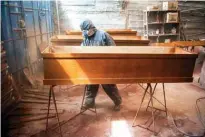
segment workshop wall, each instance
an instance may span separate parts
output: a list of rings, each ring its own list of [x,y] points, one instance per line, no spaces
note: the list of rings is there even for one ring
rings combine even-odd
[[[83,2],[80,0],[70,0],[66,1],[60,1],[59,4],[59,9],[62,14],[60,15],[61,20],[60,22],[61,28],[61,32],[64,33],[63,30],[70,29],[80,29],[79,26],[81,21],[87,18],[91,19],[96,26],[97,27],[101,29],[113,29],[117,28],[118,29],[131,28],[138,31],[138,32],[142,33],[143,28],[143,24],[142,19],[143,19],[142,14],[143,9],[146,9],[147,4],[148,5],[155,5],[159,3],[159,1],[149,0],[145,1],[139,0],[106,0],[84,0]]]
[[[102,29],[106,28],[107,29],[112,28],[112,29],[116,28],[120,29],[121,28],[130,28],[138,31],[139,35],[143,35],[143,10],[145,10],[147,6],[158,5],[163,1],[161,0],[119,0],[83,0],[85,1],[77,0],[70,0],[66,1],[59,1],[59,7],[61,19],[60,24],[62,33],[64,33],[63,30],[70,29],[80,29],[79,26],[80,23],[83,19],[88,18],[92,20],[98,28]],[[204,38],[204,33],[203,35],[205,25],[203,25],[204,21],[205,21],[204,14],[205,1],[181,1],[179,3],[179,7],[182,11],[181,17],[183,22],[184,28],[184,32],[188,40],[189,39]],[[168,0],[171,1],[176,1],[174,0]]]
[[[182,1],[180,2],[179,3],[179,7],[181,11],[181,21],[182,33],[184,33],[185,37],[186,40],[197,39],[205,39],[205,1],[196,1],[198,2],[192,1]]]
[[[52,2],[48,1],[1,1],[1,26],[2,24],[1,31],[1,41],[3,46],[6,51],[6,55],[9,67],[9,72],[13,74],[21,84],[22,79],[22,75],[27,75],[31,76],[37,72],[39,67],[38,66],[39,59],[41,59],[41,55],[38,47],[43,41],[48,42],[49,38],[52,34],[53,29],[52,16]]]

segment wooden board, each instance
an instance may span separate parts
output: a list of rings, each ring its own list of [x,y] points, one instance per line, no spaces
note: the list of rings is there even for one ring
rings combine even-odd
[[[137,36],[137,31],[136,31],[129,29],[110,29],[106,30],[103,31],[105,31],[111,35],[112,36],[126,36],[124,35],[129,36]],[[82,35],[82,31],[78,30],[67,30],[65,31],[66,35]]]
[[[167,83],[188,82],[192,82],[193,78],[192,77],[194,66],[197,55],[184,51],[179,48],[167,47],[133,47],[125,46],[119,47],[115,46],[107,47],[97,47],[59,46],[55,46],[57,47],[48,48],[42,53],[44,61],[44,85],[55,85],[78,84],[113,84],[136,83],[140,82],[143,83],[158,83],[162,82]]]
[[[142,36],[115,36],[111,37],[113,38],[117,46],[139,46],[137,45],[144,46],[148,46],[149,42],[149,40],[142,38],[140,37]],[[52,45],[56,45],[60,46],[62,45],[67,46],[65,45],[70,46],[80,46],[81,42],[83,41],[83,37],[80,35],[56,35],[58,36],[53,36],[50,40],[52,44]]]
[[[205,46],[205,41],[173,41],[175,42],[167,43],[153,43],[150,45],[155,46]]]

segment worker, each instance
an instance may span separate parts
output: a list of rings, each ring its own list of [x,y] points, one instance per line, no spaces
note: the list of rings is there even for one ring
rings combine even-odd
[[[112,38],[109,34],[103,31],[96,29],[96,28],[92,22],[92,21],[87,19],[80,24],[81,31],[82,29],[82,34],[84,39],[81,45],[82,46],[115,46],[115,43]],[[102,84],[102,86],[107,95],[111,98],[115,105],[114,108],[115,111],[119,111],[120,109],[122,100],[117,87],[115,84]],[[84,109],[93,108],[95,105],[95,99],[98,92],[99,84],[94,84],[96,85],[86,85],[86,95],[85,102],[83,106]]]

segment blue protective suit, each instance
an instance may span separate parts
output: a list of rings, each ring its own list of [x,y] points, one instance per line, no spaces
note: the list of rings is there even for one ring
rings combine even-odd
[[[86,20],[82,22],[80,26],[83,34],[84,39],[81,45],[82,46],[115,46],[115,43],[111,36],[107,33],[103,31],[99,30],[97,30],[93,23],[89,20]],[[114,109],[117,110],[119,110],[119,106],[121,103],[121,97],[115,84],[102,84],[102,86],[107,95],[112,99],[115,105]],[[85,102],[84,107],[87,108],[93,107],[95,103],[95,99],[98,91],[99,85],[97,84],[93,85],[86,85],[86,98]],[[92,36],[88,36],[87,32],[88,32],[89,29],[92,29],[94,32]]]
[[[90,37],[83,33],[82,36],[83,34],[84,39],[81,45],[82,46],[114,46],[116,45],[112,37],[106,32],[101,30],[97,30],[93,23],[89,20],[86,20],[82,22],[80,26],[80,27],[82,31],[85,30],[90,30],[88,29],[93,28],[95,32],[91,37],[90,35]]]

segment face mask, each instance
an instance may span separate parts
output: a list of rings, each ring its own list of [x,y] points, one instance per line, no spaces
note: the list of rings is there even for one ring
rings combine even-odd
[[[82,33],[84,38],[87,38],[93,35],[95,32],[93,28],[92,28],[88,30],[83,30],[83,32]]]
[[[93,28],[89,29],[87,33],[89,35],[87,36],[92,36],[95,32]]]
[[[83,36],[86,40],[88,37],[88,35],[87,30],[83,30],[82,33]]]

